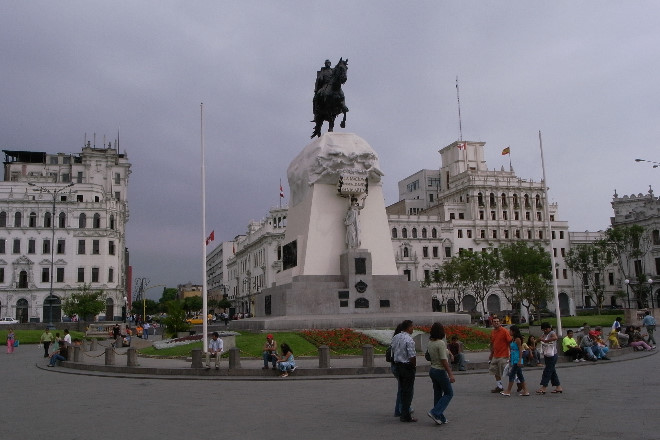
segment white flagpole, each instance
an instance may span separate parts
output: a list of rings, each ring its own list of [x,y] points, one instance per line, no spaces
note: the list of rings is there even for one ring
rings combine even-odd
[[[552,230],[549,213],[549,208],[548,187],[545,170],[543,149],[542,144],[541,132],[539,129],[539,141],[542,164],[544,192],[545,201],[544,206],[544,211],[546,222],[547,235],[550,244],[549,247],[549,251],[551,258],[551,269],[553,281],[553,287],[555,307],[557,322],[557,328],[558,336],[562,336],[563,334],[561,319],[561,314],[559,305],[558,288],[556,274],[555,260],[552,239]]]
[[[203,286],[202,292],[203,306],[203,350],[205,354],[208,350],[208,310],[207,287],[206,251],[206,241],[205,200],[205,155],[204,136],[203,113],[203,102],[200,106],[201,159],[201,173],[202,207],[202,238],[201,242],[202,246]]]

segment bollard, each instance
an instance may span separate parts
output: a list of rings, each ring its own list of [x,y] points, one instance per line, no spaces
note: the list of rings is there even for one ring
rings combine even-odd
[[[236,347],[234,347],[229,350],[229,369],[237,369],[241,368],[240,357],[240,349]]]
[[[127,351],[127,366],[129,367],[133,367],[138,366],[137,359],[137,350],[134,348],[129,348]]]
[[[119,336],[115,339],[115,343],[114,341],[115,348],[122,348],[123,346],[123,338],[120,336]]]
[[[319,364],[319,368],[330,368],[330,352],[329,347],[325,345],[321,345],[318,349]]]
[[[73,347],[74,346],[68,345],[67,344],[66,357],[66,361],[71,362],[72,362],[74,358]]]
[[[192,362],[191,364],[191,368],[202,368],[202,350],[200,349],[193,349],[191,353]]]
[[[90,350],[88,351],[96,351],[97,349],[97,343],[96,339],[92,339],[90,343]]]
[[[80,357],[81,350],[81,346],[74,346],[73,349],[73,362],[80,362],[81,360],[81,355]]]
[[[115,358],[114,351],[112,347],[107,347],[105,350],[105,364],[106,366],[115,364]]]
[[[374,366],[374,349],[373,345],[367,344],[366,344],[362,346],[363,363],[363,367],[368,368],[370,368]]]

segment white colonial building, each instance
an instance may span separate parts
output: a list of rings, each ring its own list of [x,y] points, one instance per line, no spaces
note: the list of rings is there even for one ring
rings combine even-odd
[[[125,228],[129,215],[127,202],[130,167],[126,154],[120,154],[115,148],[92,148],[88,143],[79,154],[50,154],[42,152],[5,150],[4,181],[0,182],[0,315],[16,317],[22,322],[59,321],[61,317],[61,304],[65,297],[85,284],[96,290],[103,290],[107,297],[105,318],[121,317],[126,297],[128,256],[125,240]]]

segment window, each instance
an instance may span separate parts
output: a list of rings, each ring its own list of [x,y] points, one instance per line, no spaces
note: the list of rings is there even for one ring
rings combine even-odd
[[[407,183],[407,188],[408,192],[412,192],[418,189],[419,187],[419,180],[416,180],[412,182],[408,184]]]
[[[553,222],[555,221],[555,219],[554,215],[551,214],[550,217],[550,221]]]
[[[566,255],[566,250],[565,248],[561,248],[560,250],[562,258],[563,257],[567,256]]]
[[[50,281],[49,273],[49,269],[48,267],[44,267],[43,269],[42,267],[42,274],[41,281],[45,283]]]
[[[496,213],[495,211],[491,211],[491,220],[496,220]]]
[[[458,231],[457,229],[457,237],[459,238],[463,238],[463,232],[460,228]]]
[[[527,230],[527,239],[530,239],[531,241],[532,237],[532,232],[531,230]]]
[[[560,239],[564,239],[564,231],[560,231],[559,233],[560,235],[559,234]]]
[[[520,231],[521,230],[517,229],[515,231],[515,238],[520,239],[521,237]]]
[[[93,228],[97,229],[101,227],[101,219],[100,214],[96,213],[95,212],[93,219]]]
[[[481,231],[480,229],[480,238],[485,239],[486,237],[486,231],[482,229]]]
[[[412,238],[417,238],[417,228],[412,228]]]
[[[438,248],[439,247],[435,246],[432,248],[433,258],[438,258]]]
[[[1,212],[0,213],[0,227],[6,227],[7,223],[7,213],[3,211]]]
[[[422,228],[421,235],[422,233],[422,238],[426,239],[427,237],[427,232],[426,228]]]
[[[115,184],[118,185],[121,183],[121,174],[119,173],[115,173]]]
[[[407,269],[403,271],[404,276],[406,276],[407,280],[407,281],[411,281],[411,271]]]
[[[110,218],[110,229],[113,230],[115,229],[115,220],[114,215],[111,215]]]
[[[473,230],[469,229],[465,232],[467,233],[467,238],[472,238],[472,231]]]
[[[542,213],[539,211],[536,212],[537,219],[538,221],[542,221]]]
[[[563,279],[567,279],[567,269],[563,269],[562,272]]]
[[[478,206],[484,206],[483,196],[481,192],[477,195],[478,202]]]
[[[34,239],[29,239],[28,242],[28,254],[35,254],[36,252],[36,240]]]
[[[20,212],[16,212],[15,215],[14,227],[21,227],[22,221],[22,215]]]
[[[44,239],[42,245],[42,254],[50,254],[51,250],[50,245],[50,239]]]
[[[37,219],[37,215],[35,212],[31,212],[29,216],[29,226],[30,228],[34,228],[36,227]]]
[[[60,283],[64,282],[64,268],[62,267],[58,267],[56,270],[56,282]]]
[[[85,213],[81,213],[79,216],[79,228],[86,228],[86,215]]]
[[[98,240],[93,240],[92,254],[96,255],[100,254],[100,241]]]
[[[482,210],[480,210],[479,213],[479,218],[480,220],[484,220],[485,218],[485,212]]]
[[[557,248],[553,248],[553,253],[554,257],[557,257]]]
[[[502,214],[504,220],[508,220],[508,211],[503,211]]]
[[[447,258],[451,258],[451,247],[447,247],[443,248],[445,249],[445,257]]]
[[[609,272],[608,275],[608,281],[609,285],[614,285],[614,274],[613,272]]]
[[[77,253],[80,254],[85,254],[86,252],[85,246],[86,242],[86,240],[82,239],[80,240],[78,240],[78,249]]]
[[[61,182],[66,183],[70,182],[71,178],[69,173],[62,173],[61,178]]]
[[[79,183],[83,183],[83,172],[77,172],[77,177],[76,182]]]
[[[427,258],[429,257],[428,246],[425,246],[422,248],[423,252],[423,258]]]
[[[114,270],[113,268],[109,268],[108,271],[108,281],[109,283],[113,283],[114,281]]]
[[[109,255],[115,255],[115,245],[114,240],[110,240],[109,243],[108,251]]]
[[[495,239],[497,238],[497,230],[493,230],[492,233],[492,238]]]
[[[656,274],[656,275],[660,275],[660,257],[656,258],[655,257]]]
[[[434,199],[434,194],[430,193],[432,194],[429,194],[429,202],[432,203],[433,203]]]
[[[82,203],[84,200],[84,196],[81,194],[80,194],[76,196],[76,201],[80,203]]]
[[[520,212],[516,211],[514,213],[514,220],[516,220],[516,221],[520,219],[519,213]]]
[[[4,283],[5,281],[4,272],[4,268],[0,268],[0,283]]]
[[[556,236],[555,231],[552,231],[551,234],[552,240],[555,240]]]
[[[97,267],[93,267],[95,268],[92,268],[91,278],[91,282],[96,283],[100,282],[99,281],[99,268]]]
[[[430,280],[430,270],[424,270],[424,280],[428,283]]]
[[[16,254],[20,254],[20,239],[14,239],[13,244],[13,253]]]
[[[63,239],[59,239],[57,242],[57,254],[64,254],[65,252],[65,240]]]
[[[407,235],[407,230],[406,228],[402,228],[402,238],[407,238],[408,234]]]
[[[5,254],[6,250],[6,239],[2,238],[4,239],[0,239],[0,254]]]
[[[391,234],[392,238],[396,239],[397,237],[397,230],[396,228],[392,228]]]
[[[121,192],[115,192],[115,197],[114,197],[117,201],[121,200],[120,193]]]
[[[496,205],[496,197],[494,193],[490,193],[489,195],[489,199],[490,207],[495,207]]]
[[[658,229],[652,231],[652,239],[653,245],[660,245],[660,230],[656,230]]]
[[[451,219],[449,220],[454,220],[455,218],[455,213],[450,213],[449,218]]]
[[[507,198],[505,193],[502,193],[501,196],[501,203],[502,207],[507,207]]]
[[[460,219],[464,219],[465,217],[463,212],[459,212],[461,213],[458,213],[458,218]]]
[[[77,282],[82,283],[86,282],[85,281],[85,271],[83,267],[79,267],[77,273]]]
[[[60,228],[65,228],[66,226],[66,214],[63,212],[59,213],[58,226]]]
[[[403,250],[403,256],[404,258],[408,258],[409,256],[409,251],[407,247],[404,247]]]
[[[531,220],[531,213],[528,211],[526,211],[525,214],[525,219],[527,220]]]
[[[47,228],[51,228],[52,226],[52,222],[51,224],[52,218],[52,216],[50,212],[46,212],[44,215],[44,227]]]
[[[538,231],[538,233],[539,239],[543,239],[543,231]]]
[[[505,239],[509,239],[509,230],[504,230],[504,237]]]
[[[437,238],[437,232],[436,228],[432,228],[432,238]]]
[[[526,194],[524,196],[524,205],[526,209],[529,209],[531,207],[530,203],[529,196],[530,195]]]

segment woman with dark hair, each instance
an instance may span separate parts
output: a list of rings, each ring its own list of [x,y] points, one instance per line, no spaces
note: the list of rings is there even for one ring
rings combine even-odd
[[[504,396],[510,397],[514,381],[517,375],[519,382],[520,389],[522,392],[518,395],[523,396],[528,396],[530,395],[527,389],[524,377],[522,372],[523,360],[521,354],[523,337],[517,325],[511,325],[509,331],[513,339],[510,344],[509,377],[509,382],[506,391],[499,392]]]
[[[556,342],[558,338],[551,325],[547,322],[542,322],[541,327],[543,334],[539,339],[541,346],[542,353],[544,357],[545,366],[542,375],[541,384],[540,382],[541,388],[536,391],[536,393],[541,395],[546,393],[547,386],[551,382],[555,389],[550,393],[561,393],[563,392],[555,367],[557,361],[558,355],[556,346]]]
[[[523,360],[528,362],[528,366],[541,366],[540,352],[537,349],[537,344],[536,339],[532,334],[528,338],[527,343],[523,343]]]
[[[444,412],[448,406],[453,396],[453,389],[451,383],[455,382],[448,358],[448,354],[447,345],[445,340],[445,331],[442,323],[434,323],[431,328],[430,333],[430,341],[428,345],[428,350],[431,360],[431,367],[429,371],[429,375],[433,383],[434,399],[434,407],[426,414],[437,424],[444,424],[448,422]]]
[[[296,367],[293,353],[290,347],[285,342],[281,346],[282,356],[277,358],[279,359],[276,362],[277,366],[281,372],[280,377],[287,377],[289,372],[294,371]]]

